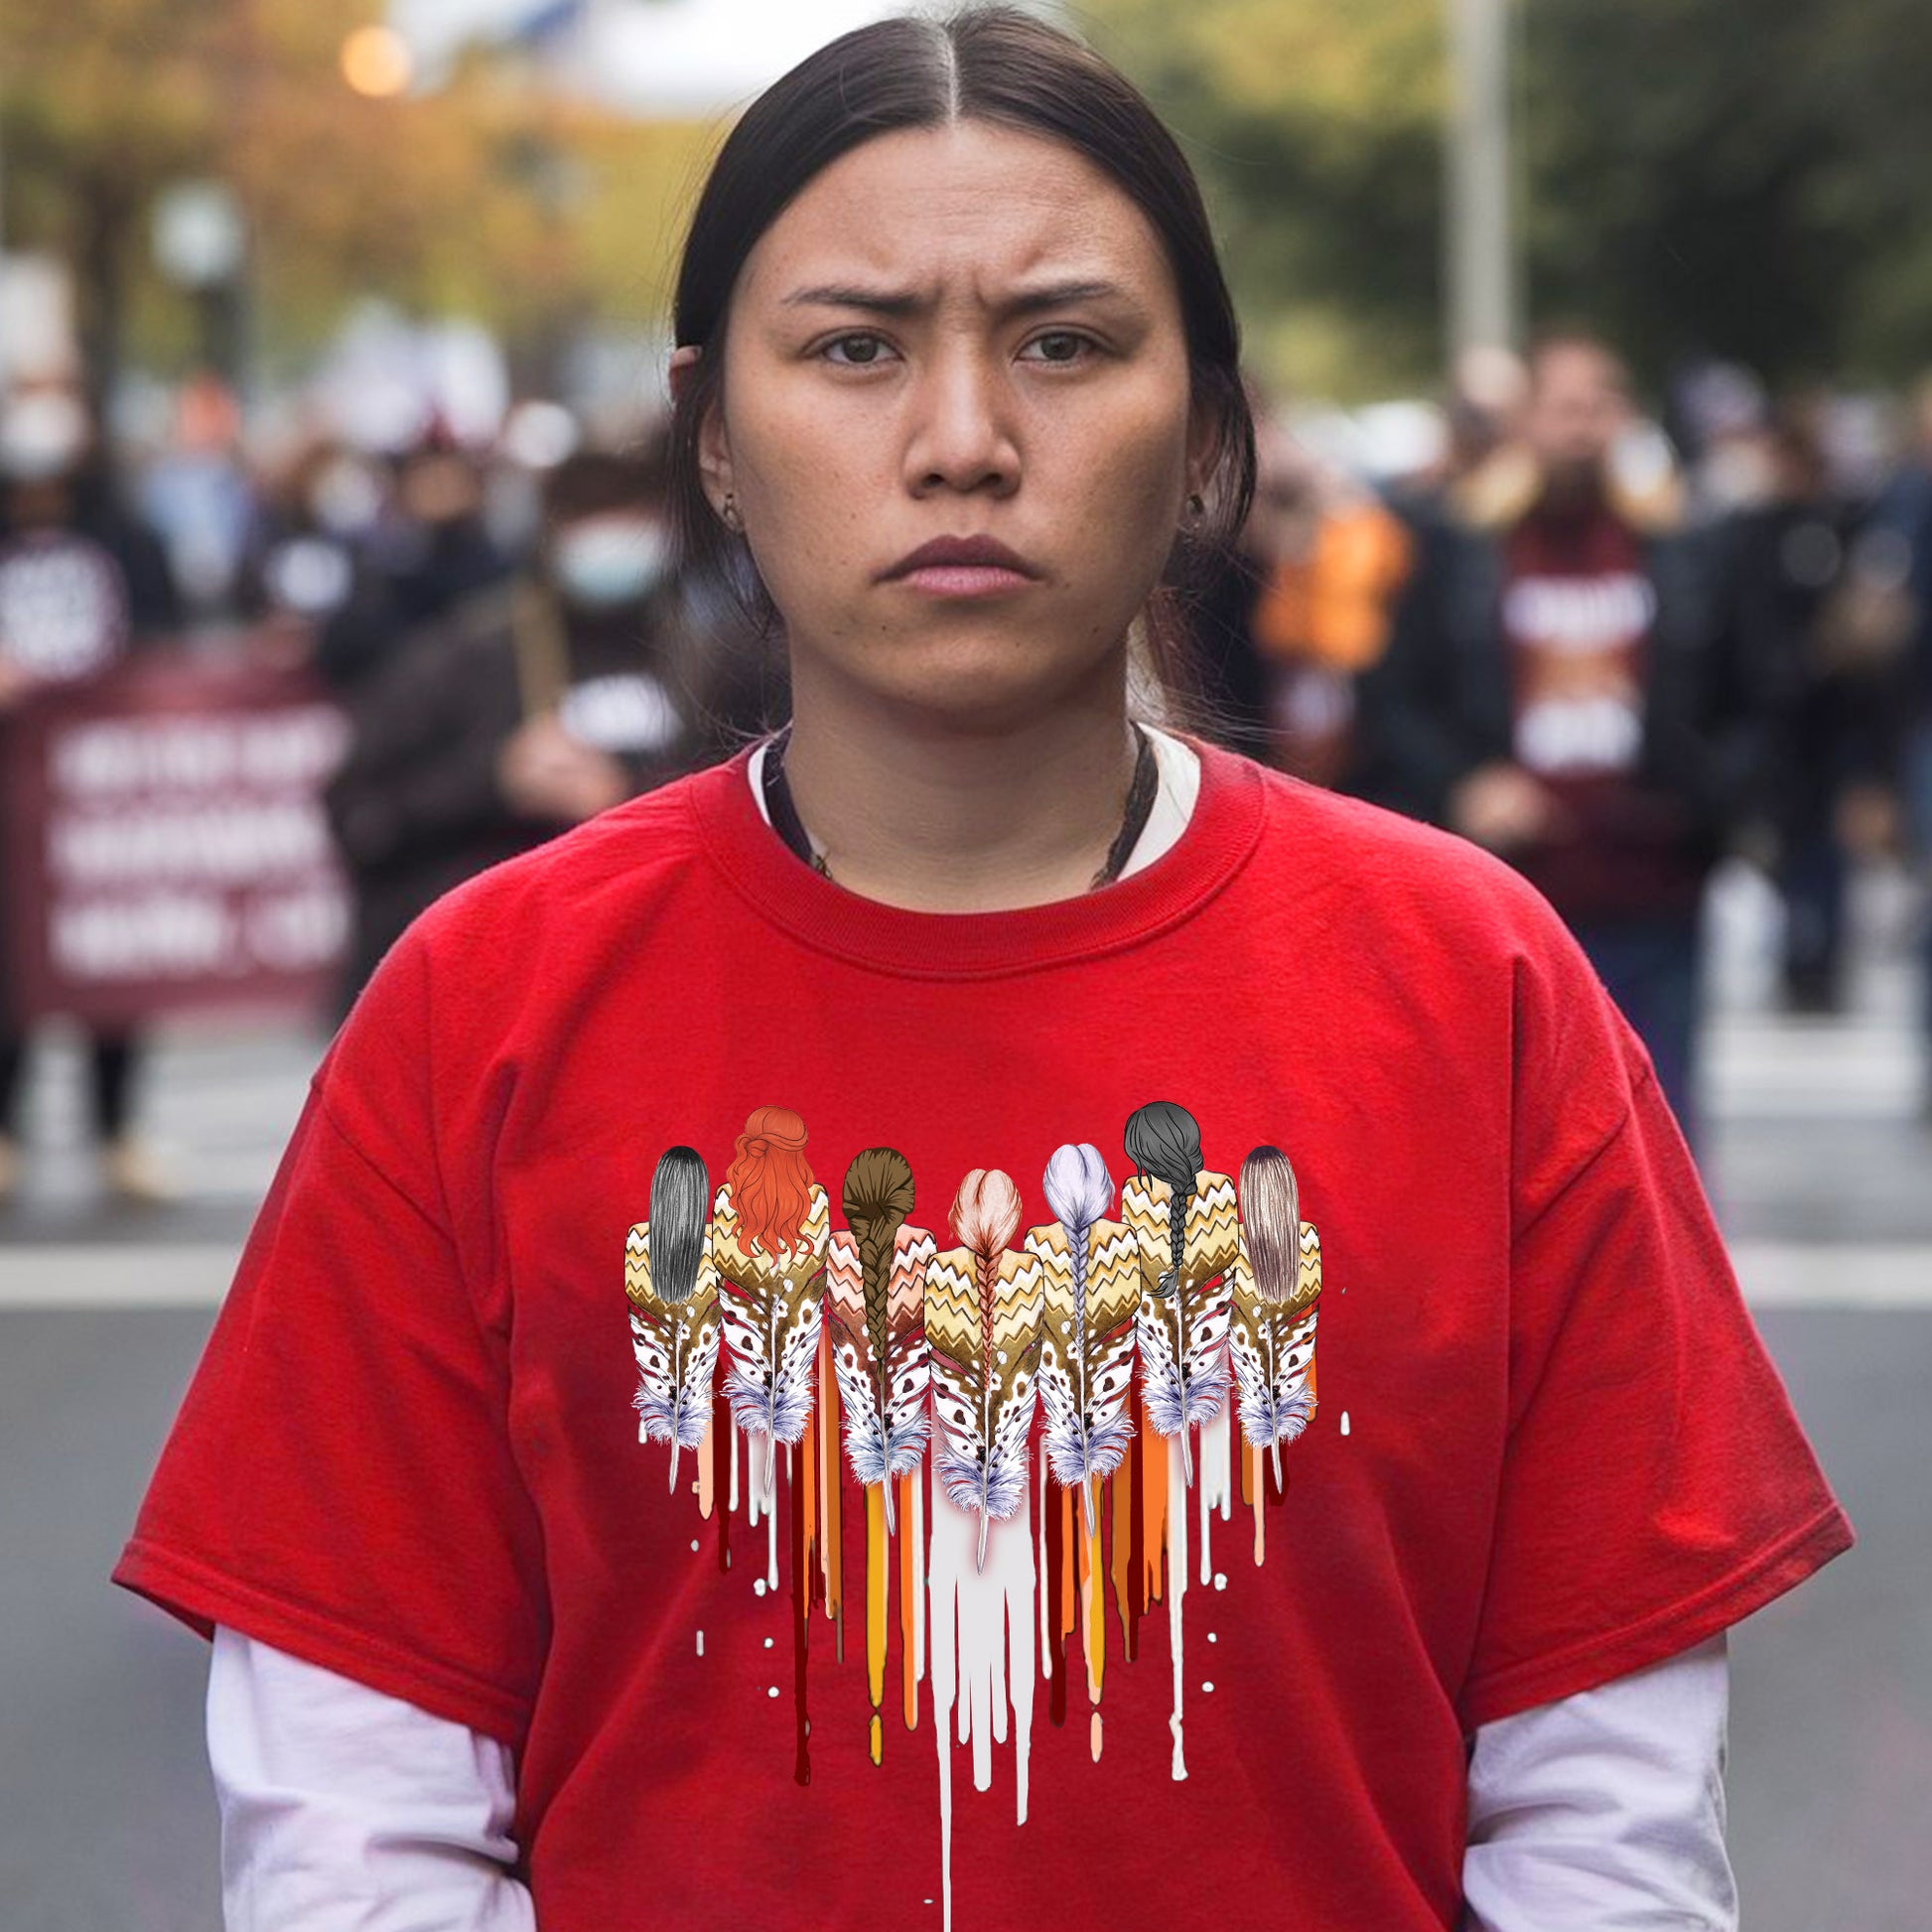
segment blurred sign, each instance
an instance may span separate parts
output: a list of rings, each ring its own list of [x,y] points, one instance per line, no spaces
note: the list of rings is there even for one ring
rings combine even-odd
[[[8,1003],[17,1022],[60,1013],[105,1027],[165,1013],[221,1006],[310,1008],[325,999],[347,933],[348,905],[320,796],[346,746],[346,721],[309,672],[272,666],[206,662],[156,651],[96,678],[23,702],[0,726],[0,814],[4,814],[4,870],[0,872]]]

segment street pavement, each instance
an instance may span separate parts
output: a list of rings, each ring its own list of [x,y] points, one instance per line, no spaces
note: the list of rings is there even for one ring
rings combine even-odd
[[[1826,1020],[1781,1017],[1771,996],[1775,911],[1761,884],[1742,872],[1725,874],[1713,896],[1711,1005],[1703,1077],[1706,1176],[1747,1296],[1825,1467],[1861,1534],[1859,1549],[1731,1632],[1730,1840],[1747,1932],[1925,1932],[1932,1923],[1932,1133],[1921,1113],[1928,1073],[1913,1023],[1912,899],[1896,878],[1863,879],[1854,905],[1858,942],[1847,1016]],[[3,1932],[218,1932],[217,1826],[200,1739],[204,1652],[198,1640],[104,1582],[324,1041],[315,1030],[196,1023],[161,1033],[142,1083],[141,1117],[193,1189],[178,1206],[140,1210],[104,1204],[85,1145],[82,1069],[74,1040],[57,1033],[44,1042],[32,1076],[25,1130],[33,1145],[22,1196],[0,1219],[0,1915]]]

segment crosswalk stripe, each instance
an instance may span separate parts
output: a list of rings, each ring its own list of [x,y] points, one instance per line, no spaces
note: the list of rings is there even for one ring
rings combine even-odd
[[[181,1243],[127,1242],[19,1244],[0,1248],[0,1310],[63,1310],[207,1307],[218,1305],[226,1293],[241,1251],[238,1243]]]
[[[223,1299],[239,1258],[239,1243],[207,1242],[166,1246],[147,1243],[51,1243],[0,1247],[0,1310],[68,1310],[213,1307]],[[1932,1244],[1796,1243],[1747,1240],[1730,1244],[1730,1257],[1746,1300],[1753,1308],[1932,1309]]]

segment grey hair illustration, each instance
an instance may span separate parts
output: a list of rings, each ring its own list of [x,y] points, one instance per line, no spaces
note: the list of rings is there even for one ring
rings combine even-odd
[[[710,1206],[708,1172],[701,1157],[691,1147],[679,1145],[667,1149],[656,1166],[651,1182],[648,1227],[648,1248],[652,1293],[673,1306],[688,1300],[694,1292],[703,1258]]]

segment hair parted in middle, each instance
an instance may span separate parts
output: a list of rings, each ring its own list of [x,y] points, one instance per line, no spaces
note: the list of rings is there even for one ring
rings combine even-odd
[[[1256,1147],[1243,1162],[1239,1177],[1239,1205],[1244,1238],[1258,1295],[1266,1302],[1288,1301],[1296,1292],[1300,1255],[1299,1194],[1293,1169],[1287,1157],[1272,1144]]]
[[[896,131],[977,121],[1064,143],[1117,183],[1152,224],[1173,272],[1185,335],[1192,405],[1214,428],[1214,458],[1202,515],[1177,535],[1146,614],[1149,643],[1167,695],[1180,707],[1201,703],[1186,644],[1184,604],[1228,554],[1247,516],[1256,484],[1256,441],[1251,402],[1241,374],[1239,326],[1197,181],[1177,142],[1144,95],[1116,68],[1068,34],[1012,6],[970,6],[943,18],[901,15],[855,29],[801,62],[752,102],[724,142],[701,190],[682,252],[673,305],[673,341],[702,352],[675,402],[671,430],[670,514],[680,568],[745,599],[759,629],[770,632],[776,616],[744,543],[717,516],[703,487],[699,458],[702,424],[723,399],[724,347],[734,293],[747,258],[779,214],[825,168],[868,140]]]
[[[679,1145],[665,1150],[654,1171],[649,1193],[648,1252],[651,1291],[663,1302],[676,1305],[688,1300],[695,1289],[702,1261],[711,1205],[708,1174],[703,1159],[691,1147]]]

